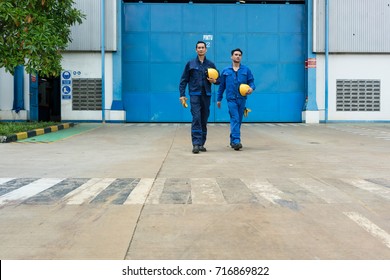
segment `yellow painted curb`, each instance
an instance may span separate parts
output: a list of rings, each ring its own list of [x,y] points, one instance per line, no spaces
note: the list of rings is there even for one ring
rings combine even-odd
[[[28,138],[28,136],[27,132],[19,132],[21,133],[16,133],[17,139],[18,140],[20,140]]]
[[[36,135],[41,135],[45,133],[43,128],[39,128],[41,129],[35,129],[36,133]]]

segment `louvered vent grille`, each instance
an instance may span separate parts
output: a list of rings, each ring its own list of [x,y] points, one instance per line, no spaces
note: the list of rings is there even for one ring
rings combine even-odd
[[[73,110],[84,110],[88,111],[101,110],[102,106],[102,79],[84,78],[78,79],[73,79],[73,101],[72,106]]]
[[[337,107],[336,105],[337,111],[380,111],[380,80],[337,80],[336,83]]]

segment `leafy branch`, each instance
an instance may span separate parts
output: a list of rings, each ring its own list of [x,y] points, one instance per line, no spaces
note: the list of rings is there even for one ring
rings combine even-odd
[[[81,24],[85,16],[82,12],[73,7],[75,1],[71,0],[0,0],[0,67],[4,67],[4,69],[14,75],[14,68],[19,65],[25,65],[27,74],[38,70],[43,76],[54,76],[59,75],[61,68],[62,52],[72,40],[71,35],[70,26],[77,24]]]

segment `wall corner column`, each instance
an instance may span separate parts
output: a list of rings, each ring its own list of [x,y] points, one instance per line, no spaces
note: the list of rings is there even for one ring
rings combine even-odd
[[[14,95],[13,106],[12,110],[13,110],[17,113],[21,112],[20,111],[25,109],[24,106],[24,65],[20,65],[15,68],[14,79]]]
[[[116,7],[116,38],[117,42],[116,47],[116,52],[113,53],[113,99],[111,107],[111,110],[124,110],[122,88],[122,29],[122,13],[123,11],[122,0],[117,0]]]

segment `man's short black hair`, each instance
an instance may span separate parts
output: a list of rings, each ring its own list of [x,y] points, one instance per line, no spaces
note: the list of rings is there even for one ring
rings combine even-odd
[[[241,49],[239,48],[235,48],[237,49],[233,49],[231,52],[231,56],[232,54],[233,56],[234,52],[239,51],[241,54],[242,56],[243,53]]]
[[[203,41],[198,41],[196,44],[196,49],[199,43],[200,44],[204,44],[205,48],[207,48],[207,46],[205,42]]]

